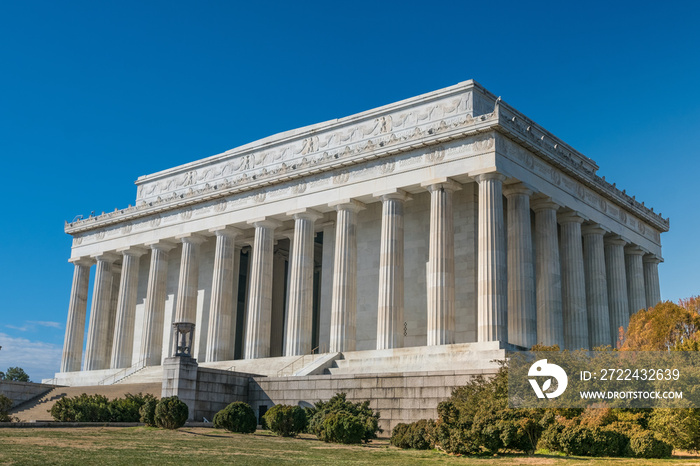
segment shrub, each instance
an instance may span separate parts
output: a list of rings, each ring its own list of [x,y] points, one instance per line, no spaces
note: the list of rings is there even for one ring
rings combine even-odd
[[[298,406],[282,405],[274,405],[270,410],[268,410],[263,417],[267,425],[270,430],[279,435],[286,437],[293,437],[306,429],[307,423],[307,417],[304,409]]]
[[[156,401],[155,397],[150,394],[144,395],[140,393],[136,395],[126,394],[124,398],[118,398],[109,402],[108,407],[111,422],[140,422],[140,408],[148,401]]]
[[[630,455],[629,448],[629,438],[622,433],[597,427],[593,428],[582,426],[571,426],[563,429],[560,438],[560,443],[563,451],[567,454],[581,456],[608,456],[617,457]]]
[[[74,397],[65,397],[57,401],[49,412],[56,421],[65,422],[110,422],[109,400],[104,395],[88,395],[84,393]]]
[[[168,429],[177,429],[183,426],[187,420],[189,413],[187,405],[176,396],[162,398],[157,404],[155,410],[155,421],[157,426]]]
[[[365,427],[361,418],[346,411],[340,411],[331,413],[324,417],[323,423],[319,433],[318,438],[326,442],[330,442],[346,444],[357,444],[362,442],[365,432]]]
[[[391,439],[391,444],[404,449],[410,448],[422,450],[426,449],[430,449],[434,447],[434,442],[433,438],[435,429],[435,424],[433,420],[420,420],[410,424],[406,424],[400,423],[393,429]]]
[[[354,437],[351,432],[338,436],[336,430],[346,428],[353,431],[356,421],[349,419],[348,415],[356,418],[362,428],[361,440],[366,443],[377,437],[377,433],[383,431],[377,426],[380,414],[369,407],[369,401],[355,403],[347,401],[345,393],[338,393],[326,402],[318,401],[313,408],[306,413],[310,414],[308,430],[324,441],[337,441],[332,439],[337,437],[348,438]],[[330,416],[341,412],[346,414],[338,418],[334,417],[331,422],[326,423],[326,419]]]
[[[213,420],[213,424],[215,428],[222,428],[230,432],[243,433],[254,433],[257,426],[257,420],[254,411],[248,404],[239,401],[231,403],[223,409],[216,413]]]
[[[156,427],[155,416],[155,411],[158,401],[154,396],[153,398],[146,400],[139,410],[139,421],[145,424],[150,427]]]
[[[0,422],[11,422],[12,418],[10,417],[9,412],[12,406],[12,400],[5,396],[0,394]]]
[[[673,448],[671,445],[655,437],[653,433],[649,431],[643,431],[633,436],[630,440],[630,447],[633,455],[639,458],[662,458],[671,456]]]

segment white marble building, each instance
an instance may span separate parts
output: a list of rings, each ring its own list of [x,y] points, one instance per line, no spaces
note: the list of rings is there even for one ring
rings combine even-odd
[[[558,344],[565,349],[615,345],[618,327],[626,325],[631,313],[660,301],[658,265],[662,260],[660,234],[669,230],[669,221],[596,174],[598,165],[471,80],[457,85],[355,115],[278,134],[214,156],[138,178],[136,205],[66,224],[65,231],[73,236],[71,261],[75,266],[60,378],[63,383],[92,383],[126,368],[158,366],[172,353],[172,322],[195,322],[194,357],[202,364],[226,361],[252,372],[265,364],[259,358],[279,358],[278,368],[309,352],[333,353],[420,347],[478,342],[486,348],[529,347],[537,343]]]

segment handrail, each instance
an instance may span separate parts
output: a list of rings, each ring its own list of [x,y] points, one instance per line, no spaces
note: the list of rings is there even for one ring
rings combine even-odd
[[[144,357],[135,364],[116,373],[106,377],[99,381],[97,385],[110,385],[114,384],[123,379],[137,372],[146,367],[145,361],[148,359]],[[111,383],[107,384],[108,379],[113,379]]]
[[[294,366],[300,361],[302,361],[301,367],[306,366],[305,359],[308,356],[312,356],[312,360],[312,363],[315,359],[314,356],[327,352],[327,349],[325,343],[323,343],[312,349],[310,353],[305,354],[296,359],[286,366],[276,372],[279,378],[288,368],[292,367],[292,375],[294,372]]]

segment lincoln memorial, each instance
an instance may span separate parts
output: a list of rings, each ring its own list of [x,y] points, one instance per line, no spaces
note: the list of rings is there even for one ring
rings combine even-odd
[[[213,156],[138,178],[134,205],[67,223],[64,230],[73,237],[70,261],[74,267],[61,368],[54,381],[67,385],[111,384],[127,376],[162,377],[164,361],[178,349],[173,323],[193,323],[191,355],[201,367],[227,369],[279,379],[297,376],[480,370],[506,349],[528,349],[537,343],[575,349],[617,345],[619,329],[626,326],[632,313],[660,302],[658,265],[662,260],[660,234],[669,230],[669,220],[598,174],[598,165],[472,80],[354,115],[277,134]]]

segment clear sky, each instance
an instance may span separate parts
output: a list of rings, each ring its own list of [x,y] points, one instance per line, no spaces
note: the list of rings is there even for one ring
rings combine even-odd
[[[63,232],[64,222],[77,216],[123,208],[136,200],[136,177],[212,155],[278,132],[356,113],[473,78],[600,165],[600,174],[672,219],[670,232],[662,235],[664,262],[660,267],[662,298],[671,300],[700,294],[697,270],[700,263],[698,197],[700,122],[700,2],[592,1],[583,2],[459,1],[341,2],[114,1],[0,1],[0,154],[3,165],[0,294],[0,370],[21,365],[35,381],[52,376],[59,367],[73,268],[69,263],[71,238]]]

